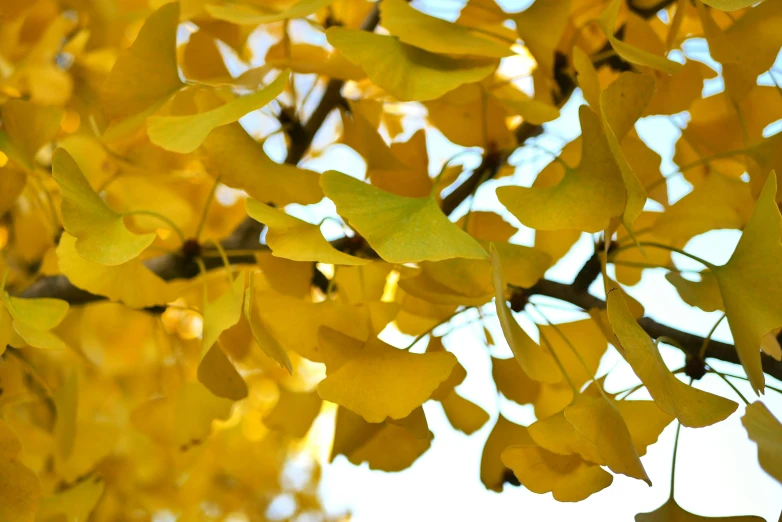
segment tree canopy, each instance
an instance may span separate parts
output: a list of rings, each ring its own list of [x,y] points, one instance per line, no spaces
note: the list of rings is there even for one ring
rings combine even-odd
[[[291,520],[327,519],[317,488],[322,465],[337,458],[400,475],[435,443],[422,405],[438,401],[454,429],[471,435],[488,426],[479,472],[484,487],[499,492],[510,483],[563,502],[579,502],[611,486],[616,474],[651,483],[641,458],[669,424],[704,429],[738,415],[770,481],[782,482],[782,423],[763,401],[763,393],[782,393],[768,377],[782,380],[782,187],[782,91],[772,72],[782,44],[782,0],[535,0],[508,12],[492,0],[462,2],[377,0],[0,0],[0,522],[151,520],[165,512],[179,520],[267,520],[269,505],[283,494],[295,500]],[[459,362],[449,339],[471,315],[484,329],[474,349],[486,353],[498,397],[533,408],[536,420],[525,426],[464,396],[458,387],[474,369]],[[682,301],[717,322],[706,337],[658,322],[626,290],[659,269]],[[742,231],[728,262],[720,266],[691,252],[691,240],[722,228]],[[669,500],[638,522],[702,520],[677,505],[673,484]],[[580,240],[594,249],[565,280],[551,274]],[[677,131],[674,147],[659,137],[636,129],[645,118],[663,119]],[[558,302],[582,317],[572,322],[550,321],[539,295]],[[612,372],[630,368],[638,384],[621,390],[610,387]],[[703,390],[699,380],[710,372],[725,381],[724,395]],[[662,345],[684,352],[685,365],[671,368],[661,354]],[[546,140],[558,122],[578,130],[576,139]],[[728,324],[733,344],[710,339],[721,322]],[[536,170],[519,158],[526,151],[547,159]],[[304,466],[296,480],[285,480],[292,461]],[[714,360],[735,364],[730,375],[712,367]],[[620,354],[617,366],[600,365],[608,353]],[[735,387],[743,380],[756,395],[746,396]],[[727,512],[722,520],[761,520]],[[675,170],[663,168],[664,154],[671,155]]]

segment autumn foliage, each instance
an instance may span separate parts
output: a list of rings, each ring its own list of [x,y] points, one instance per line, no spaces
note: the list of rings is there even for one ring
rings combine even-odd
[[[318,493],[320,466],[338,457],[379,470],[402,473],[435,443],[422,404],[438,401],[454,429],[470,435],[489,424],[479,474],[485,487],[499,492],[510,482],[563,502],[578,502],[610,486],[618,473],[651,484],[641,458],[669,424],[702,429],[730,418],[741,400],[749,403],[740,419],[769,479],[782,482],[782,424],[762,402],[768,375],[782,380],[782,222],[778,174],[782,167],[782,92],[769,73],[782,45],[782,0],[536,0],[519,12],[505,12],[492,0],[469,0],[463,8],[437,1],[360,0],[0,0],[0,522],[151,520],[162,512],[183,520],[266,520],[268,505],[281,494],[293,495],[296,514],[327,518]],[[536,421],[525,427],[478,405],[458,390],[469,371],[448,348],[468,313],[486,328],[478,350],[490,357],[497,395],[534,408]],[[684,302],[727,321],[733,345],[659,324],[624,290],[659,268]],[[689,241],[718,228],[743,231],[729,262],[719,266],[690,253]],[[637,132],[638,119],[663,116],[680,131],[672,155],[677,170],[663,173],[659,152],[667,146]],[[595,248],[563,284],[549,270],[586,236]],[[616,351],[639,385],[621,391],[605,384],[613,369],[600,365],[607,351]],[[514,152],[534,149],[548,158],[531,183],[520,182]],[[546,296],[582,313],[576,322],[550,321],[532,297]],[[671,499],[656,511],[636,516],[641,521],[701,521]],[[567,117],[579,136],[553,151],[536,140]],[[722,396],[698,388],[701,376],[716,372],[728,383]],[[308,462],[304,481],[282,481],[284,467],[294,458]],[[668,368],[659,344],[684,351],[685,367]],[[707,59],[698,61],[685,51],[693,40],[708,43]],[[700,264],[697,275],[676,267],[683,255]],[[736,364],[730,377],[710,367],[712,359]],[[745,397],[730,388],[744,380],[758,396]],[[672,180],[689,188],[684,196],[668,194]]]

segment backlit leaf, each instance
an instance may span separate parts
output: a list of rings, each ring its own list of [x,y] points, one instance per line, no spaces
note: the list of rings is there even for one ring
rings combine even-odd
[[[68,233],[76,238],[75,247],[80,256],[89,261],[110,266],[119,265],[135,258],[153,242],[156,237],[155,233],[135,234],[126,227],[123,216],[113,211],[98,194],[94,191],[74,160],[63,148],[55,151],[52,162],[54,177],[60,187],[63,199],[62,206],[63,226]]]
[[[424,261],[436,261],[454,258],[483,259],[487,257],[486,251],[472,237],[449,221],[439,208],[433,198],[411,198],[387,193],[339,172],[329,170],[321,178],[321,184],[327,196],[334,201],[340,214],[362,235],[383,260],[394,263],[402,263]]]

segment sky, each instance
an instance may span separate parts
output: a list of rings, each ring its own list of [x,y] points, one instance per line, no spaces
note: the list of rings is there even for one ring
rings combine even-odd
[[[531,406],[521,406],[498,397],[491,375],[490,356],[511,357],[495,316],[485,321],[497,345],[491,351],[484,346],[481,325],[475,321],[477,313],[467,312],[434,333],[445,336],[445,345],[468,371],[468,377],[457,389],[459,394],[483,407],[492,416],[483,428],[469,437],[452,429],[438,403],[431,401],[423,406],[434,438],[431,448],[407,470],[395,474],[369,470],[366,464],[356,467],[340,455],[332,464],[324,464],[321,489],[322,501],[331,514],[350,512],[355,522],[455,520],[543,520],[552,521],[595,520],[621,522],[631,520],[636,513],[652,511],[666,501],[669,492],[675,421],[668,426],[642,460],[654,486],[616,474],[612,486],[578,503],[559,503],[549,494],[540,495],[507,484],[502,494],[486,490],[479,480],[480,458],[484,443],[499,413],[513,421],[527,426],[535,420]],[[695,385],[739,402],[739,408],[728,420],[707,428],[681,430],[677,467],[675,498],[683,508],[703,516],[758,515],[770,522],[781,520],[782,486],[758,467],[756,445],[748,439],[740,420],[745,408],[741,399],[717,377],[709,374]],[[707,313],[684,304],[664,277],[664,269],[645,270],[642,282],[626,290],[645,305],[647,315],[660,322],[704,336],[721,316],[719,312]],[[551,158],[529,146],[513,155],[509,161],[518,167],[514,176],[485,184],[477,193],[473,209],[494,209],[520,230],[513,241],[530,245],[534,234],[501,208],[493,191],[499,185],[512,183],[528,186]],[[663,158],[662,171],[664,176],[677,170],[670,157],[680,130],[668,117],[643,118],[636,127],[641,138]],[[578,90],[562,111],[561,119],[546,125],[546,133],[535,141],[538,146],[555,152],[579,133],[577,111],[583,101]],[[737,230],[715,231],[696,237],[686,247],[687,251],[719,265],[727,261],[741,235]],[[342,145],[333,145],[304,166],[320,172],[338,165],[342,171],[363,179],[365,164],[359,155]],[[585,233],[575,247],[547,273],[546,277],[568,283],[592,252],[592,238]],[[605,385],[610,391],[630,387],[639,381],[615,350],[610,347],[598,374],[612,372]],[[435,131],[427,133],[432,173],[436,173],[444,162],[460,150]],[[565,322],[587,317],[571,306],[538,296],[533,299],[553,322]],[[313,223],[334,212],[334,206],[327,200],[315,206],[287,208],[289,212]],[[444,17],[457,12],[459,1],[414,3]],[[778,419],[782,419],[782,395],[769,389],[761,399]],[[680,176],[672,178],[669,187],[671,203],[683,197],[692,187]],[[661,345],[661,352],[670,369],[681,367],[685,358],[677,348]],[[685,50],[688,56],[716,66],[708,58],[706,43],[694,40]],[[265,149],[280,162],[285,155],[279,135],[268,140]],[[383,338],[397,346],[406,346],[412,338],[387,330]],[[339,237],[344,233],[339,226],[327,221],[321,229],[328,238]],[[333,419],[321,415],[313,430],[327,434],[332,428]],[[407,119],[408,128],[402,141],[424,122],[421,112]],[[732,342],[726,320],[715,331],[713,339]],[[713,366],[722,372],[744,374],[739,366],[714,361]],[[723,90],[721,80],[708,80],[703,95],[710,95]],[[702,268],[692,261],[674,253],[674,263],[680,268]],[[758,399],[746,383],[732,381],[751,402]],[[286,508],[284,499],[273,506],[270,515],[284,517]],[[241,121],[251,132],[264,126],[248,117]],[[326,131],[313,143],[316,149],[332,138]],[[600,279],[590,288],[595,295],[603,293]],[[522,325],[530,326],[529,315],[516,314]],[[686,124],[686,113],[673,118],[678,125]],[[782,389],[782,383],[767,376],[768,384]],[[523,78],[518,84],[531,93],[531,85]],[[636,400],[650,398],[643,390],[633,396]],[[338,117],[333,113],[326,126],[337,124]],[[780,125],[774,125],[766,134],[778,133]],[[492,303],[484,309],[493,316]]]

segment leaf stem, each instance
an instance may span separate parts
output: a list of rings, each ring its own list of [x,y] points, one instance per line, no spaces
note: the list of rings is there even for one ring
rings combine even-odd
[[[678,448],[680,437],[681,426],[681,422],[677,422],[677,427],[675,435],[674,445],[672,457],[671,476],[669,495],[669,500],[674,498],[676,467]],[[692,379],[690,379],[690,385],[692,385]]]
[[[177,235],[180,239],[183,244],[186,240],[186,239],[181,229],[169,218],[163,215],[153,211],[145,210],[132,210],[120,214],[123,216],[133,216],[137,215],[153,217],[167,224]]]
[[[745,405],[749,405],[749,402],[743,394],[736,388],[734,384],[729,381],[725,375],[711,367],[709,367],[709,371],[719,376],[737,395],[741,398]]]
[[[218,186],[221,178],[218,176],[215,181],[209,193],[205,202],[195,235],[196,240],[199,238],[202,232],[205,225],[208,212],[215,195]]]
[[[699,359],[702,361],[704,358],[707,349],[712,337],[715,332],[717,328],[726,317],[724,312],[719,319],[713,326],[703,341],[699,351]]]
[[[691,254],[681,249],[660,243],[652,242],[640,242],[639,245],[642,246],[647,246],[667,250],[682,255],[700,263],[710,269],[718,268],[715,265],[693,254]]]

